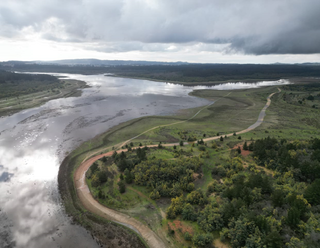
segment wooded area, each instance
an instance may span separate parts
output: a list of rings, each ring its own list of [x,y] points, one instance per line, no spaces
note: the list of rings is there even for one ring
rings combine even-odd
[[[51,90],[55,88],[59,88],[62,87],[62,83],[55,77],[50,75],[40,74],[32,74],[16,73],[0,70],[0,98],[14,97],[18,97],[24,94],[27,94],[47,90]]]

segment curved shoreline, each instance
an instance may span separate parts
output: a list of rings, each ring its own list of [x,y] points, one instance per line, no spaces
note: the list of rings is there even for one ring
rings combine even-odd
[[[114,151],[111,151],[106,153],[97,155],[86,160],[81,163],[79,167],[75,171],[73,179],[77,194],[83,206],[88,210],[98,215],[107,219],[118,223],[127,226],[132,226],[134,231],[136,229],[150,247],[154,248],[158,248],[167,247],[165,243],[159,236],[146,226],[137,220],[129,216],[112,209],[106,207],[102,205],[97,201],[92,196],[88,187],[86,183],[85,177],[85,173],[94,162],[99,159],[105,156],[111,156]],[[238,134],[245,133],[251,131],[262,124],[263,121],[266,114],[266,109],[270,106],[271,102],[271,97],[275,94],[282,91],[278,88],[279,91],[271,94],[267,97],[267,102],[264,107],[260,112],[258,119],[255,123],[246,129],[240,131],[236,133]],[[220,136],[216,136],[208,138],[202,140],[207,141],[215,140],[220,138]],[[162,146],[171,146],[178,145],[178,143],[173,143],[169,144],[165,144]],[[123,150],[118,150],[118,152],[127,151],[127,149],[121,149]],[[233,135],[233,133],[225,135],[228,137]],[[158,145],[150,145],[147,147],[155,147]],[[185,142],[186,145],[191,142]]]

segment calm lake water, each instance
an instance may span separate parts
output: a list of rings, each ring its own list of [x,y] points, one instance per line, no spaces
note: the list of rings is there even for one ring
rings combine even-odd
[[[30,247],[34,248],[47,247],[99,247],[84,228],[72,224],[70,219],[66,215],[60,200],[57,183],[57,176],[60,164],[68,152],[70,152],[83,142],[97,135],[122,122],[138,117],[152,115],[165,115],[172,114],[181,109],[196,107],[208,104],[207,100],[197,98],[187,95],[194,89],[205,89],[209,87],[188,87],[144,80],[126,79],[94,75],[86,76],[82,75],[54,74],[84,81],[92,88],[84,89],[81,97],[75,97],[53,100],[37,108],[25,110],[11,116],[0,118],[0,247]],[[231,84],[210,87],[213,89],[228,90],[248,87],[248,85]],[[271,83],[265,82],[255,85],[251,83],[251,87],[257,87],[289,83],[286,81],[276,81]]]

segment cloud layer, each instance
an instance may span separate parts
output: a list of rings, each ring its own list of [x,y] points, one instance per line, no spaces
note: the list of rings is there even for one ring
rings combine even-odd
[[[115,0],[30,0],[26,1],[16,0],[0,2],[0,37],[4,39],[27,40],[37,39],[48,40],[60,43],[80,43],[92,50],[107,52],[148,51],[176,51],[187,50],[191,48],[200,51],[220,51],[225,53],[264,54],[307,54],[320,53],[320,0],[314,0],[249,0],[245,1],[229,0]]]

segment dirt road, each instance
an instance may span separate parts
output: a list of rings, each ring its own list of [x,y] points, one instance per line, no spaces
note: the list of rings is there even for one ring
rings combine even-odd
[[[166,240],[161,240],[161,238],[149,228],[141,223],[137,220],[129,216],[114,210],[108,208],[102,205],[95,200],[91,194],[85,180],[85,176],[86,172],[93,163],[104,156],[110,156],[114,153],[111,151],[106,153],[94,156],[83,162],[77,169],[74,175],[74,181],[77,192],[80,200],[85,208],[90,211],[98,215],[107,219],[124,225],[138,232],[151,248],[159,248],[168,247],[169,245]],[[279,92],[271,93],[267,99],[267,103],[261,111],[259,115],[258,120],[252,125],[246,129],[241,131],[237,132],[237,134],[245,133],[250,131],[261,125],[264,119],[266,109],[270,106],[271,102],[271,97],[275,94],[282,91],[278,88]],[[221,138],[219,136],[202,139],[206,142],[207,141],[215,140]],[[171,146],[178,145],[178,143],[174,143],[170,144],[165,144],[162,146]],[[116,152],[127,151],[127,148],[122,150],[119,150]],[[147,147],[155,147],[158,145],[151,145]],[[232,133],[226,135],[231,136],[234,134]],[[186,141],[185,144],[189,144]]]

